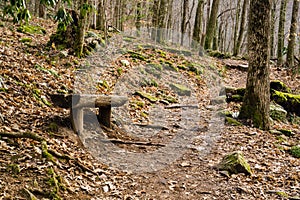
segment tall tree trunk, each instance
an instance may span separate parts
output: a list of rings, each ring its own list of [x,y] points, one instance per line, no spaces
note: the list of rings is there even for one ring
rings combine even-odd
[[[234,51],[233,55],[235,56],[239,54],[240,53],[240,49],[243,39],[245,27],[246,21],[246,15],[249,2],[249,0],[244,0],[241,16],[239,32],[237,41],[235,50]]]
[[[167,32],[168,30],[167,36],[168,38],[172,38],[172,37],[171,33],[172,35],[173,23],[172,25],[173,21],[173,0],[169,0],[168,10],[168,14],[167,27]]]
[[[141,9],[142,9],[142,5],[141,1],[138,1],[136,7],[136,20],[135,25],[137,30],[137,34],[138,36],[140,35],[141,25],[142,14]]]
[[[198,0],[198,4],[195,17],[195,20],[193,32],[193,42],[192,46],[195,47],[197,47],[201,41],[202,29],[202,22],[203,12],[203,8],[204,0]]]
[[[159,17],[159,6],[160,8],[159,4],[160,2],[159,0],[155,0],[153,1],[152,12],[153,13],[152,20],[152,25],[151,38],[152,40],[156,40],[157,36],[158,21]]]
[[[237,44],[238,32],[240,17],[241,4],[241,0],[238,0],[237,2],[237,6],[235,18],[234,32],[234,36],[233,41],[234,41],[233,48],[233,52],[235,53],[237,48]]]
[[[210,49],[212,48],[212,44],[215,30],[216,26],[217,14],[218,14],[219,4],[220,0],[213,0],[212,8],[211,11],[209,19],[208,26],[206,32],[206,36],[204,48],[206,49]]]
[[[291,22],[289,37],[289,40],[287,50],[287,66],[290,67],[294,67],[294,51],[296,39],[297,33],[297,22],[299,6],[299,0],[294,0],[293,3],[292,15]]]
[[[251,0],[250,7],[248,39],[249,66],[247,80],[246,90],[242,107],[240,113],[239,117],[242,118],[250,119],[255,127],[260,128],[267,131],[270,127],[269,113],[270,99],[270,82],[269,78],[270,70],[269,66],[270,52],[270,15],[272,3],[272,0]]]
[[[181,25],[181,44],[182,46],[184,42],[184,38],[187,26],[186,21],[187,23],[187,15],[189,8],[189,0],[183,0],[183,6],[182,10],[183,10]]]
[[[100,30],[104,31],[105,29],[105,15],[104,0],[99,0],[97,8],[98,13],[97,11],[97,13],[96,22],[97,20],[96,25],[97,23],[96,27],[99,31]]]
[[[83,8],[85,4],[88,4],[88,0],[80,0],[80,8],[79,6],[80,11],[78,23],[78,26],[76,32],[76,38],[74,50],[75,50],[75,54],[77,57],[81,57],[83,54],[84,38],[86,27],[87,17],[87,13],[88,11]]]
[[[275,20],[276,12],[276,4],[273,0],[273,3],[271,13],[271,22],[270,33],[271,31],[270,40],[270,57],[273,57],[274,55],[274,42],[275,32],[274,34],[275,28],[275,22],[276,18]]]
[[[166,23],[165,21],[167,13],[167,0],[160,0],[159,12],[158,21],[157,37],[156,40],[159,44],[160,43],[164,40],[164,32],[166,27]]]
[[[278,60],[277,62],[277,66],[281,66],[283,63],[283,57],[284,39],[284,32],[286,12],[287,0],[281,0],[280,13],[279,19],[278,34],[277,51],[277,56]]]

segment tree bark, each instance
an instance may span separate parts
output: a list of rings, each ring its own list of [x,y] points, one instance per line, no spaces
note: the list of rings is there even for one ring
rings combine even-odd
[[[181,24],[181,44],[182,46],[184,42],[184,38],[187,26],[186,21],[187,23],[187,15],[189,8],[189,0],[183,0],[183,4],[182,11],[183,11]]]
[[[287,66],[291,68],[294,67],[294,51],[296,39],[297,33],[297,22],[299,6],[299,0],[294,0],[293,3],[292,15],[291,22],[289,37],[289,40],[287,50]]]
[[[83,55],[84,37],[86,29],[86,24],[87,12],[89,12],[82,7],[89,2],[87,1],[89,0],[81,0],[80,3],[80,12],[79,16],[78,25],[76,32],[76,38],[74,50],[77,57],[81,57]]]
[[[239,54],[240,53],[240,49],[242,44],[244,33],[246,21],[246,15],[249,2],[249,0],[244,0],[242,11],[241,17],[240,26],[238,37],[236,45],[236,48],[233,54],[235,56]]]
[[[193,33],[193,42],[192,46],[195,47],[199,46],[200,41],[201,43],[202,26],[203,9],[204,0],[198,0],[198,4],[196,13],[194,26]]]
[[[270,71],[269,65],[270,53],[270,14],[271,10],[272,0],[251,0],[250,7],[249,25],[248,36],[248,46],[249,64],[247,80],[246,90],[242,107],[240,113],[239,117],[242,118],[251,120],[254,126],[260,128],[267,131],[270,127],[269,113],[270,99],[270,81],[269,77]]]
[[[217,18],[218,13],[219,5],[220,0],[213,0],[212,8],[211,11],[207,28],[206,32],[206,36],[204,48],[207,49],[212,49],[212,44],[215,31]]]
[[[277,66],[281,66],[283,63],[283,57],[284,39],[284,27],[285,23],[286,11],[287,0],[281,0],[280,13],[279,19],[278,34],[277,51],[277,58],[278,58],[277,62]]]

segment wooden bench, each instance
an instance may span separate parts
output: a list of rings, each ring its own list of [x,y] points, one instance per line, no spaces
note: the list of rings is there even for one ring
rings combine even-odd
[[[99,123],[111,129],[111,107],[118,107],[123,105],[127,102],[128,98],[124,96],[108,95],[110,96],[104,95],[96,95],[74,94],[51,94],[50,96],[53,104],[62,108],[70,108],[70,115],[74,131],[79,134],[83,131],[83,121],[84,114],[83,112],[84,108],[98,108],[99,110],[98,115],[98,119]]]

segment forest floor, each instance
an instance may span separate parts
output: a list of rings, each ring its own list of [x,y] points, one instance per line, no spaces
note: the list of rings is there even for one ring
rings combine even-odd
[[[222,109],[237,111],[240,107],[239,103],[227,103],[211,104],[224,86],[237,87],[245,87],[247,73],[238,69],[224,67],[229,63],[233,65],[248,64],[242,60],[218,59],[206,56],[202,57],[180,55],[169,49],[157,47],[128,38],[121,48],[117,45],[118,39],[114,41],[117,48],[110,51],[103,50],[83,59],[79,59],[69,55],[64,51],[57,50],[54,45],[46,46],[50,36],[55,29],[55,25],[45,20],[32,20],[32,24],[41,25],[47,32],[30,34],[17,31],[18,27],[8,22],[1,22],[0,33],[0,185],[0,199],[52,199],[224,199],[300,199],[300,160],[289,154],[290,146],[299,145],[300,131],[298,123],[273,121],[272,129],[287,129],[293,132],[292,136],[277,135],[248,126],[234,126],[226,124],[224,118],[219,114]],[[102,129],[91,120],[97,111],[90,109],[86,111],[84,131],[79,137],[72,131],[69,110],[53,106],[49,95],[58,92],[71,92],[127,95],[129,101],[123,106],[113,109],[113,121],[115,129]],[[252,175],[236,174],[229,176],[215,168],[225,155],[235,151],[241,151],[251,166]],[[287,84],[295,93],[299,93],[299,76],[291,78],[285,69],[271,67],[271,80],[280,80]],[[173,87],[179,84],[186,86],[188,93],[179,95]],[[123,50],[127,50],[115,57],[117,50]],[[152,96],[146,98],[144,93]]]

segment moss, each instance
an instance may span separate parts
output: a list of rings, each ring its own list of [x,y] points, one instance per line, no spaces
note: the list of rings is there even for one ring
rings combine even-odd
[[[153,103],[158,101],[159,99],[151,95],[151,94],[139,91],[135,92],[135,94],[140,96],[141,97],[146,99]]]
[[[232,95],[230,99],[231,101],[238,102],[242,102],[243,100],[243,96],[236,94],[234,95]]]
[[[22,38],[21,37],[20,42],[25,43],[31,43],[32,41],[32,39],[30,38]]]
[[[169,103],[178,103],[178,101],[175,97],[169,96],[163,96],[163,100],[167,101]]]
[[[293,94],[281,92],[280,91],[272,90],[271,93],[272,100],[273,100],[278,104],[282,106],[286,111],[297,114],[299,117],[300,115],[300,95]]]
[[[278,129],[278,131],[279,131],[284,135],[288,137],[290,137],[294,135],[295,134],[291,131],[293,130],[282,129]]]
[[[231,117],[225,117],[225,121],[228,125],[237,126],[242,126],[242,123]]]
[[[209,56],[218,58],[223,59],[231,58],[232,56],[232,55],[228,53],[224,53],[217,51],[208,51],[208,54]]]
[[[141,84],[141,86],[151,86],[158,87],[158,84],[155,79],[152,79],[144,78]]]
[[[294,146],[292,147],[291,147],[290,151],[291,155],[297,158],[300,158],[300,146]]]
[[[202,66],[199,65],[194,63],[187,63],[186,66],[187,67],[189,71],[193,72],[197,75],[199,75],[203,74],[203,70]]]
[[[170,85],[171,89],[175,91],[178,95],[183,96],[191,96],[191,91],[187,86],[179,84],[171,83]]]
[[[123,69],[121,68],[119,68],[118,67],[117,72],[119,76],[122,75],[123,71]]]
[[[174,71],[178,72],[179,71],[177,67],[172,63],[169,61],[164,61],[163,67],[168,70]]]
[[[161,72],[163,68],[161,64],[151,63],[150,63],[146,65],[145,71],[150,74],[151,74],[156,77],[159,78],[161,78]]]
[[[58,132],[58,127],[57,123],[53,122],[51,122],[48,126],[47,130],[51,132]]]
[[[17,31],[19,32],[33,34],[44,34],[42,35],[46,34],[46,30],[43,28],[39,26],[35,26],[27,24],[28,25],[23,25],[18,28]]]
[[[228,171],[231,174],[243,173],[247,175],[251,175],[252,173],[250,166],[245,159],[242,153],[240,152],[233,152],[233,153],[226,155],[218,165],[217,168],[220,170]]]
[[[278,80],[274,80],[270,82],[270,88],[274,90],[287,93],[291,93],[291,89],[288,87],[282,82]]]
[[[128,51],[128,53],[129,53],[131,58],[143,61],[147,61],[147,58],[143,55],[140,53],[132,51]]]
[[[272,102],[270,105],[270,116],[273,120],[282,121],[286,121],[287,117],[287,113],[283,108],[283,107],[277,104]]]
[[[289,196],[289,195],[282,191],[277,191],[276,194],[282,197],[284,197],[288,198]]]
[[[21,170],[19,165],[17,164],[10,164],[7,166],[7,170],[11,171],[14,175],[15,175],[19,174]]]
[[[192,52],[188,50],[183,50],[171,48],[165,48],[165,50],[171,53],[177,54],[181,54],[185,56],[192,56]]]
[[[187,70],[187,67],[184,65],[178,65],[177,68],[183,70]]]
[[[163,51],[158,49],[159,50],[155,50],[161,57],[166,58],[166,52]]]
[[[109,89],[109,86],[106,80],[100,80],[98,83],[100,86],[106,88],[104,89]]]

